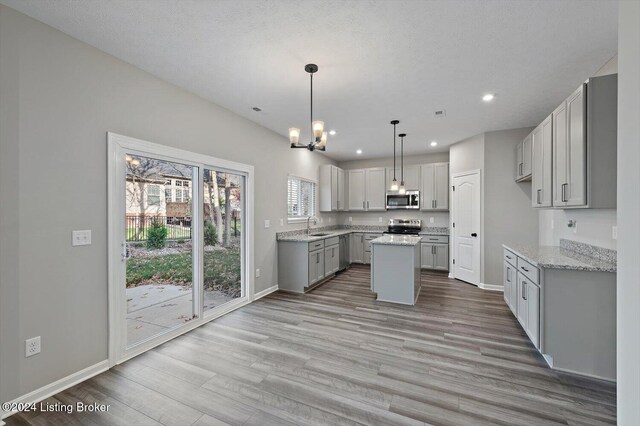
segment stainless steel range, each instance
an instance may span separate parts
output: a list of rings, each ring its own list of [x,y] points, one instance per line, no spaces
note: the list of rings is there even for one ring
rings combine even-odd
[[[420,233],[422,226],[422,221],[419,219],[389,219],[388,230],[383,233],[388,234],[394,234],[417,235]]]

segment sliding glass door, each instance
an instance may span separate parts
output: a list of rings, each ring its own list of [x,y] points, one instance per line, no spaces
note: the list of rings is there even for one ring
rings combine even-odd
[[[246,193],[250,167],[233,169],[234,163],[110,134],[110,185],[109,190],[110,264],[110,359],[116,363],[142,352],[228,311],[248,301],[247,267],[247,200]]]

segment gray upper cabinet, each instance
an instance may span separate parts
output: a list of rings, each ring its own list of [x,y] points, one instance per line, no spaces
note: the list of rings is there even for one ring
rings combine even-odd
[[[532,168],[532,135],[528,134],[521,143],[517,145],[516,152],[516,182],[531,180]]]
[[[420,173],[421,177],[421,210],[425,211],[432,210],[449,210],[449,163],[434,163],[422,165]]]
[[[544,207],[550,207],[552,204],[552,193],[553,189],[552,184],[552,123],[553,119],[551,114],[531,133],[532,147],[532,206],[537,208]]]
[[[373,168],[369,169],[365,169],[365,183],[366,205],[366,211],[382,211],[386,210],[386,190],[385,186],[386,182],[386,175],[385,168]]]
[[[353,211],[362,211],[366,210],[365,177],[365,169],[358,169],[356,170],[348,170],[348,210]]]
[[[345,177],[344,170],[332,165],[321,165],[320,170],[319,199],[319,207],[321,212],[330,212],[341,211],[345,209]]]
[[[337,168],[337,192],[338,190],[337,199],[337,210],[342,211],[346,210],[347,206],[346,201],[347,203],[347,195],[346,174],[344,170],[340,168]]]
[[[404,173],[405,188],[408,190],[419,190],[421,181],[420,180],[420,165],[412,165],[410,166],[404,166]],[[393,167],[386,167],[386,190],[390,190],[391,184],[393,180],[394,172]],[[401,168],[398,166],[395,173],[396,179],[399,185],[401,181]]]
[[[385,186],[385,168],[380,168],[360,169],[348,170],[348,210],[353,211],[382,211],[386,209]]]
[[[591,78],[579,87],[546,118],[531,134],[532,146],[532,207],[546,208],[551,207],[566,209],[573,208],[616,208],[617,157],[617,74]],[[518,147],[518,158],[524,158],[522,153],[525,143]],[[520,173],[522,160],[517,160],[517,168]]]

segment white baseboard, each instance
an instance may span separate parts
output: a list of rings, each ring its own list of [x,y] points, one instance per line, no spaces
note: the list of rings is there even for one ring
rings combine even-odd
[[[450,272],[448,276],[448,278],[453,279],[455,279],[455,277],[454,277],[452,272]]]
[[[257,300],[270,294],[278,290],[278,284],[273,286],[254,294],[253,301]]]
[[[8,401],[9,404],[32,404],[37,403],[86,380],[108,370],[109,366],[108,359],[100,362],[75,373],[74,373],[26,394],[11,401]],[[18,411],[11,411],[7,412],[2,410],[0,421],[0,425],[4,425],[1,419],[4,419],[16,413]]]
[[[504,292],[504,287],[500,285],[495,285],[483,283],[481,283],[477,286],[480,288],[486,290],[493,291]]]

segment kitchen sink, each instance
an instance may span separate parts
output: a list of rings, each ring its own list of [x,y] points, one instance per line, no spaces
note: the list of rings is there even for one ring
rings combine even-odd
[[[312,233],[314,234],[310,234],[310,236],[323,236],[332,235],[329,233]]]

